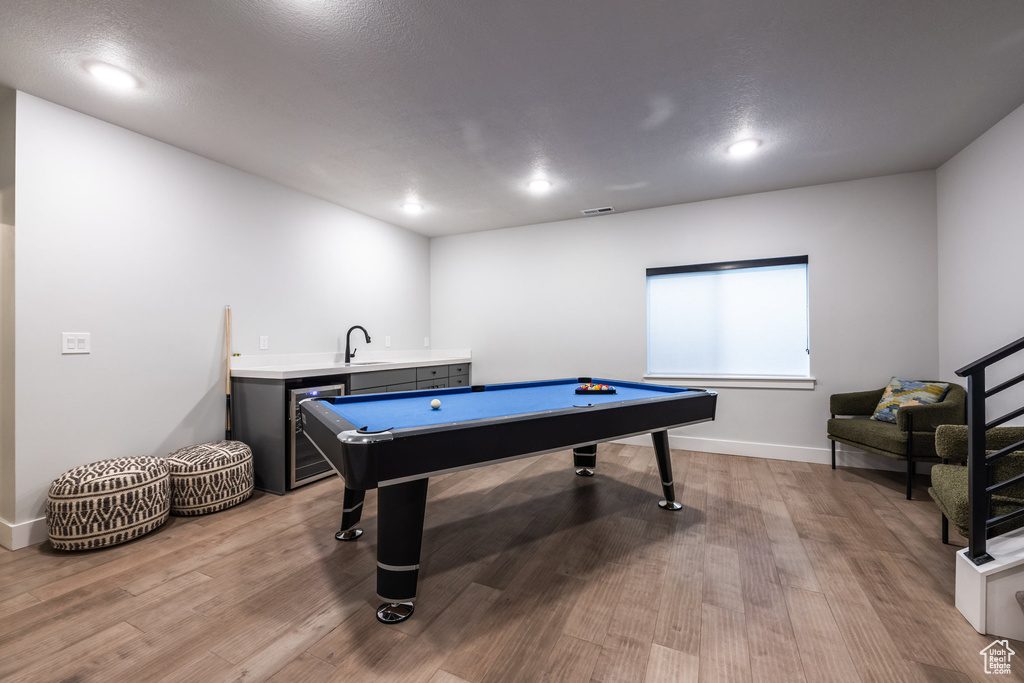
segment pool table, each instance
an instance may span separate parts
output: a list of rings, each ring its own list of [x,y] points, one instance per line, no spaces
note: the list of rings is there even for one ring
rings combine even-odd
[[[564,379],[380,394],[305,399],[300,405],[304,433],[342,478],[345,486],[340,540],[355,540],[363,532],[358,528],[366,489],[378,488],[377,591],[382,603],[376,614],[382,623],[396,623],[411,616],[416,592],[428,480],[431,476],[571,448],[578,475],[593,475],[598,442],[651,433],[665,499],[658,504],[670,511],[681,507],[675,500],[667,429],[715,419],[717,394],[704,390],[588,378]],[[611,385],[616,393],[576,393],[577,387],[586,383]],[[434,399],[440,401],[439,409],[430,407]]]

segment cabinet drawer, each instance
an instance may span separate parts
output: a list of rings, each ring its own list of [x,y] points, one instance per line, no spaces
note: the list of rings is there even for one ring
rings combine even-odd
[[[384,370],[360,373],[354,373],[350,375],[349,382],[350,393],[363,389],[379,387],[382,392],[387,386],[417,381],[416,369],[412,368],[404,369]]]
[[[441,379],[427,380],[420,381],[416,383],[416,387],[418,390],[429,389],[448,388],[448,382],[447,378],[439,378]]]
[[[450,365],[448,367],[448,376],[450,377],[462,375],[468,375],[469,371],[469,363],[463,363],[462,364]]]
[[[389,385],[385,388],[387,392],[394,392],[409,391],[416,390],[418,387],[416,382],[408,382],[406,383],[397,384],[393,385]]]
[[[469,386],[469,379],[468,375],[464,375],[454,376],[449,376],[448,381],[448,386],[451,387]]]
[[[448,366],[442,365],[423,367],[416,369],[416,378],[417,382],[440,378],[448,378]]]

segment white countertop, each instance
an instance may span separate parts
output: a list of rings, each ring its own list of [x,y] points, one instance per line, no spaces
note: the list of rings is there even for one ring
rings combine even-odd
[[[365,348],[359,348],[358,357],[348,364],[344,363],[342,352],[332,352],[278,355],[243,355],[232,357],[231,376],[237,378],[276,379],[280,380],[340,374],[350,374],[436,365],[444,365],[471,362],[471,351],[467,349],[452,350],[402,351],[371,351]]]

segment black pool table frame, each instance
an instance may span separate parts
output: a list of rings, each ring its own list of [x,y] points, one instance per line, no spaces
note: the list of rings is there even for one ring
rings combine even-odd
[[[576,407],[438,425],[363,432],[323,404],[343,402],[347,397],[304,400],[301,404],[303,432],[343,479],[345,486],[341,530],[335,535],[338,540],[355,540],[363,532],[358,528],[366,489],[378,488],[377,594],[385,602],[376,611],[379,621],[394,624],[411,616],[417,585],[428,480],[430,476],[572,448],[577,475],[593,475],[598,442],[651,433],[665,499],[658,504],[666,510],[677,510],[669,449],[668,429],[715,419],[717,393],[700,390],[688,390],[640,399],[588,405],[584,395]],[[630,383],[582,378],[568,382],[600,382],[619,386]],[[430,395],[466,389],[424,391]],[[487,391],[488,386],[473,387],[473,391]]]

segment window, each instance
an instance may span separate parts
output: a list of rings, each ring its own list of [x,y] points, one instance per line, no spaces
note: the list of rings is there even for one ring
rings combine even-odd
[[[648,376],[663,377],[725,376],[790,378],[809,378],[809,340],[808,329],[807,256],[789,257],[647,269]]]

